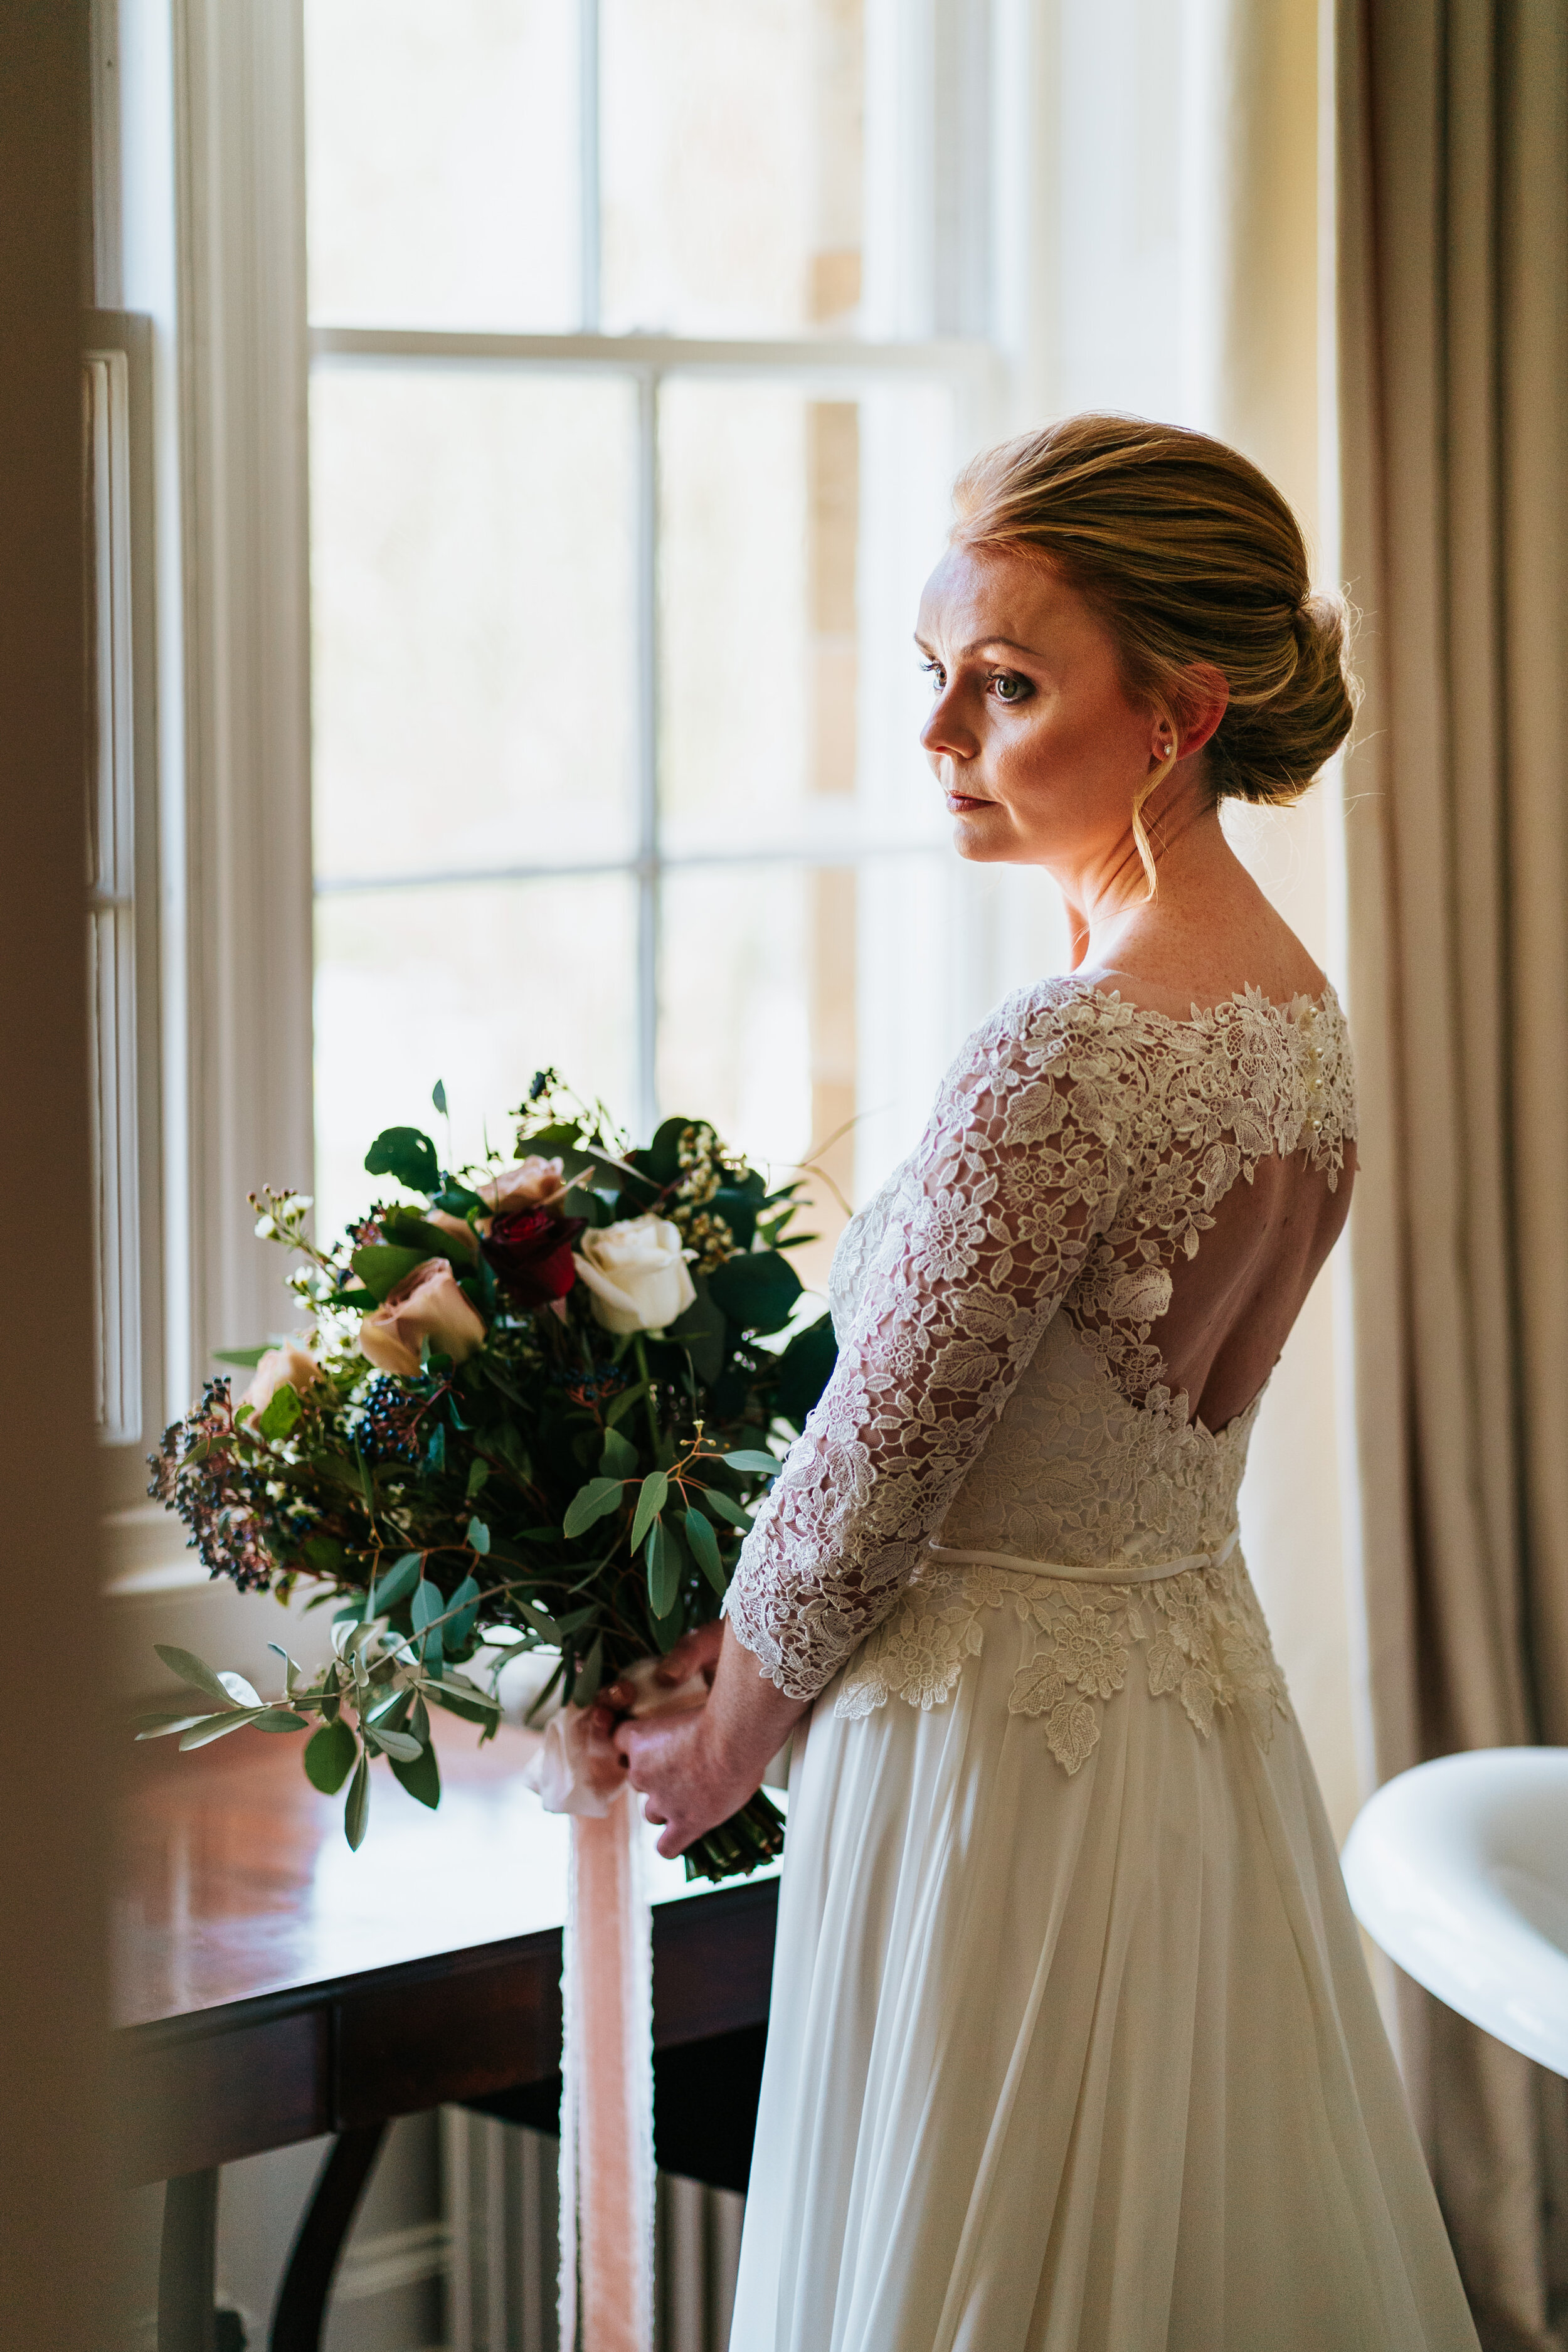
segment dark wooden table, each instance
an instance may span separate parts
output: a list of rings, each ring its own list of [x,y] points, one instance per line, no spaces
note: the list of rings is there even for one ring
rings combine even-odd
[[[160,2289],[160,2352],[211,2352],[216,2343],[213,2276],[217,2168],[228,2161],[321,2135],[335,2136],[279,2295],[269,2340],[274,2352],[315,2352],[335,2262],[389,2121],[455,2102],[553,2130],[559,2105],[561,1922],[564,1904],[567,1822],[543,1814],[519,1778],[532,1740],[510,1730],[482,1750],[459,1728],[440,1748],[446,1793],[438,1813],[419,1807],[378,1767],[367,1840],[356,1856],[342,1841],[340,1803],[319,1797],[302,1778],[297,1740],[243,1732],[188,1757],[160,1742],[138,1749],[130,1773],[116,1936],[121,2162],[128,2181],[168,2180]],[[656,2128],[661,2166],[724,2187],[745,2186],[772,1969],[776,1879],[688,1895],[680,1866],[653,1861]]]

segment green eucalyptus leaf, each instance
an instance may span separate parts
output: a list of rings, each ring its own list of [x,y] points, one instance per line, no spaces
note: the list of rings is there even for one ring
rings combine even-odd
[[[719,1378],[728,1348],[726,1318],[711,1295],[707,1276],[696,1271],[691,1277],[696,1295],[692,1304],[668,1328],[667,1338],[687,1348],[694,1370],[700,1380],[710,1384]]]
[[[743,1532],[750,1532],[752,1523],[750,1514],[739,1504],[717,1488],[703,1486],[700,1490],[704,1496],[703,1509],[710,1514],[715,1514]]]
[[[700,1569],[716,1591],[721,1594],[727,1591],[727,1581],[717,1538],[710,1522],[700,1510],[692,1507],[682,1515],[682,1524],[688,1545]]]
[[[236,1703],[215,1672],[193,1653],[172,1644],[155,1643],[155,1653],[166,1666],[184,1682],[208,1694],[226,1708],[232,1707]]]
[[[634,1475],[637,1472],[638,1459],[636,1447],[614,1427],[606,1429],[600,1461],[600,1470],[603,1475],[618,1482]]]
[[[182,1751],[188,1751],[211,1743],[233,1731],[252,1724],[258,1715],[268,1710],[258,1708],[238,1710],[220,1716],[210,1716],[180,1736],[179,1747]]]
[[[574,1539],[598,1520],[620,1506],[623,1493],[623,1481],[617,1477],[598,1476],[590,1481],[579,1490],[567,1508],[563,1523],[563,1531],[567,1539]]]
[[[253,1727],[267,1733],[290,1733],[309,1728],[308,1718],[292,1708],[284,1706],[260,1709],[253,1717]]]
[[[451,1214],[466,1218],[472,1210],[484,1208],[488,1206],[479,1193],[448,1177],[442,1190],[434,1196],[434,1205]]]
[[[465,1578],[453,1593],[447,1606],[453,1612],[443,1631],[444,1646],[449,1651],[463,1647],[470,1633],[476,1618],[480,1587],[471,1575]]]
[[[731,1232],[737,1248],[744,1252],[751,1248],[756,1227],[757,1202],[752,1195],[738,1186],[721,1186],[704,1205],[709,1213],[721,1217]]]
[[[283,1381],[275,1391],[255,1424],[260,1434],[271,1444],[285,1438],[300,1419],[301,1408],[299,1394],[291,1382]]]
[[[390,1174],[407,1190],[432,1195],[440,1186],[440,1175],[437,1151],[429,1138],[416,1128],[398,1126],[384,1130],[375,1139],[365,1157],[364,1167],[372,1174]]]
[[[306,1773],[314,1787],[328,1797],[336,1794],[353,1769],[359,1748],[351,1727],[341,1718],[322,1725],[307,1742],[302,1755]]]
[[[477,1239],[471,1247],[420,1215],[417,1211],[408,1207],[395,1207],[384,1213],[381,1222],[385,1244],[416,1252],[421,1259],[440,1255],[446,1257],[460,1274],[473,1270],[478,1255]]]
[[[613,1428],[618,1424],[646,1393],[647,1382],[640,1381],[616,1395],[607,1408],[605,1415],[607,1427]]]
[[[420,1577],[424,1556],[416,1550],[399,1556],[384,1578],[377,1578],[372,1588],[367,1604],[370,1616],[380,1616],[397,1605],[412,1592]]]
[[[135,1734],[136,1741],[145,1741],[185,1730],[210,1717],[188,1713],[161,1714],[144,1714],[135,1718],[138,1727]]]
[[[668,1618],[678,1600],[685,1560],[684,1549],[675,1529],[660,1517],[652,1526],[646,1549],[646,1558],[650,1610],[656,1620]]]
[[[662,1187],[672,1183],[679,1173],[679,1149],[683,1134],[688,1128],[703,1124],[684,1116],[671,1116],[660,1124],[648,1146],[633,1156],[633,1163]]]
[[[633,1521],[629,1541],[633,1554],[637,1550],[654,1520],[663,1509],[668,1494],[668,1480],[665,1472],[657,1470],[643,1480]]]
[[[489,1528],[484,1521],[476,1516],[469,1518],[466,1539],[474,1551],[482,1558],[489,1553],[491,1540]]]
[[[431,1672],[439,1672],[443,1657],[443,1627],[434,1622],[444,1614],[446,1603],[437,1587],[427,1580],[422,1580],[416,1588],[411,1606],[412,1622],[416,1635],[421,1637],[415,1643],[416,1654]]]
[[[344,1814],[344,1836],[352,1850],[357,1851],[364,1837],[367,1826],[370,1794],[369,1757],[362,1751],[351,1780]]]
[[[240,1369],[254,1370],[268,1349],[264,1344],[250,1348],[233,1349],[215,1349],[211,1351],[216,1360]]]
[[[396,1756],[389,1756],[391,1769],[400,1785],[421,1803],[433,1810],[438,1808],[441,1792],[438,1766],[434,1746],[428,1741],[428,1724],[426,1716],[423,1743],[416,1757],[406,1761]]]
[[[422,1751],[422,1743],[406,1732],[378,1726],[368,1736],[392,1759],[406,1763],[414,1761]]]
[[[351,1259],[352,1268],[378,1304],[384,1302],[397,1284],[435,1254],[431,1250],[379,1243],[354,1250]]]
[[[777,1251],[765,1250],[738,1254],[713,1269],[707,1278],[710,1297],[729,1320],[746,1332],[764,1333],[778,1329],[787,1322],[804,1286],[790,1262]]]
[[[438,1078],[433,1088],[431,1099],[433,1107],[443,1118],[447,1115],[447,1100],[444,1082]]]
[[[783,1465],[779,1458],[771,1453],[757,1449],[742,1449],[722,1454],[718,1458],[729,1466],[742,1472],[776,1475]]]
[[[561,1630],[555,1619],[542,1607],[519,1597],[514,1602],[519,1614],[531,1629],[552,1645],[558,1645],[561,1639]]]
[[[314,1534],[307,1538],[301,1547],[302,1557],[311,1569],[324,1575],[331,1575],[342,1571],[347,1557],[343,1545],[335,1538],[321,1534]]]

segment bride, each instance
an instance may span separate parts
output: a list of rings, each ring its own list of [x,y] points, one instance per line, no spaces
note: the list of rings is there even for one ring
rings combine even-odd
[[[965,857],[1042,866],[1068,902],[1076,969],[1012,996],[970,1039],[944,1080],[921,1141],[845,1234],[831,1279],[838,1367],[746,1540],[721,1632],[694,1638],[711,1692],[699,1713],[616,1726],[618,1749],[669,1854],[738,1808],[788,1734],[795,1734],[768,2048],[731,2347],[742,2352],[1472,2352],[1477,2341],[1370,1989],[1316,1784],[1237,1541],[1237,1496],[1263,1386],[1348,1211],[1356,1131],[1351,1046],[1334,992],[1226,845],[1218,803],[1293,801],[1347,734],[1352,717],[1340,606],[1311,593],[1299,527],[1275,488],[1239,455],[1195,433],[1091,414],[990,452],[960,478],[952,542],[925,590],[918,638],[934,692],[923,740]]]

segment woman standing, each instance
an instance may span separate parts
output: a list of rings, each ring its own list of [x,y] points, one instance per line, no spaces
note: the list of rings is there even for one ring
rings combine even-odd
[[[1340,607],[1311,593],[1300,533],[1283,499],[1245,458],[1196,433],[1089,415],[992,452],[961,478],[952,544],[926,589],[918,636],[935,691],[923,739],[964,856],[1043,866],[1068,901],[1076,970],[1016,994],[971,1038],[946,1077],[921,1144],[847,1229],[833,1268],[838,1367],[746,1541],[699,1715],[619,1727],[617,1743],[669,1853],[736,1809],[792,1727],[797,1733],[768,2047],[731,2352],[1470,2352],[1477,2341],[1371,1992],[1313,1776],[1237,1546],[1236,1500],[1263,1385],[1348,1210],[1356,1117],[1349,1038],[1332,990],[1226,845],[1220,800],[1292,801],[1346,736],[1352,718]]]

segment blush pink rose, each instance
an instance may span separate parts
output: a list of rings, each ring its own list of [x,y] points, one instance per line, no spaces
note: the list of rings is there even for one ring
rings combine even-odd
[[[424,1260],[396,1285],[384,1303],[363,1320],[358,1339],[363,1353],[381,1370],[408,1377],[418,1371],[423,1340],[459,1363],[472,1354],[485,1339],[485,1322],[459,1287],[449,1262],[443,1257]]]
[[[531,1155],[517,1165],[499,1171],[475,1187],[481,1198],[498,1213],[530,1208],[550,1207],[558,1202],[567,1189],[562,1160]]]
[[[320,1367],[310,1351],[288,1341],[280,1347],[266,1350],[258,1360],[241,1402],[250,1405],[258,1417],[266,1409],[279,1387],[289,1382],[300,1396],[321,1378]]]

